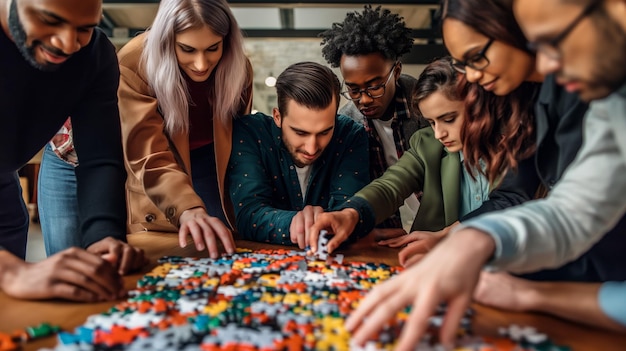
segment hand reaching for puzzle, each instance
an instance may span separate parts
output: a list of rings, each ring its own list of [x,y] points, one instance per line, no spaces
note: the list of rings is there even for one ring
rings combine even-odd
[[[235,243],[231,232],[219,218],[210,216],[204,208],[199,207],[186,210],[181,215],[179,219],[180,224],[179,235],[179,245],[184,248],[187,244],[187,236],[191,235],[197,250],[200,251],[207,249],[211,258],[216,259],[219,255],[218,239],[221,241],[227,253],[231,254],[235,252]]]
[[[473,230],[466,230],[465,234],[446,239],[419,263],[409,268],[397,276],[375,287],[359,305],[346,322],[345,326],[347,330],[353,332],[353,339],[357,345],[364,345],[366,341],[378,332],[400,310],[411,304],[412,309],[396,346],[396,350],[413,350],[428,327],[429,318],[441,302],[447,302],[447,309],[440,332],[441,342],[451,346],[459,323],[470,301],[482,267],[495,250],[495,243],[487,234]]]
[[[329,254],[331,253],[352,234],[359,220],[359,215],[357,211],[351,208],[347,208],[340,211],[326,212],[320,214],[316,217],[315,222],[310,229],[310,236],[308,239],[308,244],[310,247],[311,253],[316,253],[318,248],[318,240],[321,230],[325,229],[329,233],[333,234],[333,238],[329,240],[327,248]]]
[[[399,261],[405,268],[418,262],[423,258],[425,254],[432,250],[449,232],[452,227],[459,223],[458,221],[439,231],[434,232],[426,231],[414,231],[406,235],[379,241],[378,244],[388,246],[393,248],[405,246],[399,253]]]
[[[315,206],[307,205],[293,217],[290,226],[290,238],[292,243],[297,244],[300,249],[304,249],[309,241],[310,233],[310,229],[319,214],[324,212],[323,208],[319,206]]]

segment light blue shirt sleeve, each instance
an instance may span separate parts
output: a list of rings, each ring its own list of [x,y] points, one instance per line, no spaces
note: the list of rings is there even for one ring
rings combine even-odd
[[[613,281],[603,283],[599,291],[598,296],[599,304],[603,312],[609,317],[624,326],[626,326],[626,281],[618,282]]]

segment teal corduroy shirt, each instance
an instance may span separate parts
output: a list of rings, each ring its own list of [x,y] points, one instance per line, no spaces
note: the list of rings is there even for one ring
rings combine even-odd
[[[234,208],[238,233],[245,239],[278,244],[291,244],[289,229],[293,217],[307,205],[320,206],[327,210],[334,210],[369,182],[369,166],[368,139],[364,128],[347,117],[341,115],[337,117],[332,139],[321,156],[312,166],[306,197],[302,194],[295,165],[281,138],[281,130],[275,124],[272,117],[260,113],[236,119],[233,123],[233,145],[227,175],[227,185]]]

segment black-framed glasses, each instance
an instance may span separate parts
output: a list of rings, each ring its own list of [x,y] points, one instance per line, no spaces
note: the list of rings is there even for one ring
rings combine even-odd
[[[529,42],[527,45],[528,49],[534,52],[539,52],[554,60],[561,60],[562,54],[559,45],[576,27],[582,20],[592,12],[602,1],[593,1],[586,6],[583,10],[560,34],[549,40],[541,40],[533,42]]]
[[[466,66],[476,70],[482,70],[486,68],[490,63],[488,59],[485,54],[494,41],[494,39],[490,39],[481,50],[475,54],[471,55],[467,60],[463,61],[453,60],[452,63],[453,68],[457,71],[464,74],[466,73]]]
[[[347,87],[347,90],[342,91],[341,93],[345,98],[353,101],[357,101],[361,99],[363,93],[364,93],[371,98],[374,99],[382,97],[385,93],[386,87],[390,80],[393,75],[395,68],[399,62],[395,62],[392,67],[389,73],[388,77],[384,83],[378,85],[372,86],[362,89],[357,88],[353,89]]]

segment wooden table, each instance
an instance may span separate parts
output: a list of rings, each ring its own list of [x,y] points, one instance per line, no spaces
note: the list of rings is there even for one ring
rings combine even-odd
[[[476,332],[483,335],[496,335],[498,327],[513,324],[536,327],[540,331],[549,335],[555,343],[571,346],[573,350],[626,350],[626,335],[621,335],[571,323],[555,318],[538,314],[504,312],[475,304],[476,314],[474,318],[473,327]],[[89,315],[101,313],[109,309],[116,302],[96,303],[77,303],[62,301],[24,301],[11,298],[0,292],[0,332],[9,332],[44,322],[48,322],[59,325],[66,330],[72,330],[83,323]],[[136,281],[156,265],[156,259],[166,255],[206,257],[206,252],[197,252],[192,244],[183,249],[179,247],[176,234],[147,232],[128,235],[129,242],[144,249],[152,262],[140,272],[126,277],[125,281],[127,289],[135,288]],[[367,261],[397,265],[397,250],[378,246],[373,239],[362,241],[343,252],[346,260],[359,261]],[[56,338],[51,337],[27,343],[24,350],[36,350],[43,347],[52,347],[56,345]],[[247,241],[237,241],[238,247],[253,249],[266,248],[286,248],[283,246],[271,245]]]

